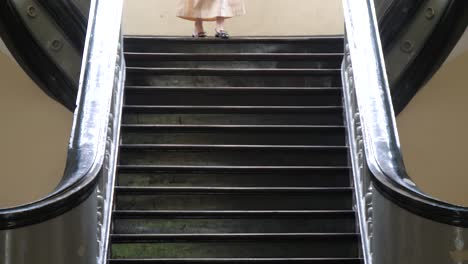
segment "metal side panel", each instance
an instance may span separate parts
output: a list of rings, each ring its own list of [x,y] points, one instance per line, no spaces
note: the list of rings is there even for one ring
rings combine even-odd
[[[97,234],[97,221],[96,214],[88,213],[97,210],[97,195],[91,195],[81,205],[61,216],[39,224],[15,229],[0,231],[0,263],[5,264],[30,264],[35,263],[40,264],[44,263],[51,264],[72,264],[95,263],[98,249]]]
[[[80,11],[81,15],[87,19],[89,16],[90,6],[91,0],[70,0],[76,8]]]
[[[362,1],[346,0],[345,5],[345,18],[347,25],[347,46],[343,68],[344,92],[350,143],[353,160],[353,171],[356,176],[358,208],[364,245],[363,246],[366,263],[385,264],[468,264],[468,248],[465,241],[468,237],[467,209],[440,202],[421,192],[410,179],[405,170],[400,151],[394,113],[391,106],[389,89],[380,41],[377,32],[375,11],[372,0]]]
[[[33,37],[46,53],[61,69],[67,76],[69,78],[74,81],[77,90],[78,87],[78,82],[80,74],[81,60],[81,55],[79,51],[74,48],[72,44],[59,27],[46,12],[43,7],[34,1],[30,0],[16,0],[14,3],[19,15],[24,22]]]
[[[405,31],[400,34],[395,42],[385,54],[387,69],[387,73],[390,85],[394,88],[394,86],[424,47],[427,40],[433,32],[434,29],[442,18],[449,1],[445,0],[432,0],[425,3],[415,15],[415,19],[407,26]]]
[[[468,229],[439,223],[413,214],[399,207],[386,198],[378,191],[374,191],[372,201],[373,205],[373,237],[372,244],[374,261],[379,264],[414,264],[418,263],[433,264],[464,264],[468,263]]]

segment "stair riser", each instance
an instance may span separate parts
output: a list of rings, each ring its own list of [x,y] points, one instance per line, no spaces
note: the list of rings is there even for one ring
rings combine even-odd
[[[163,186],[174,187],[182,187],[186,186],[199,187],[350,187],[349,171],[338,171],[332,172],[319,171],[310,173],[298,174],[293,172],[281,174],[275,173],[254,174],[250,173],[228,173],[224,174],[220,173],[165,173],[161,172],[147,173],[142,173],[120,172],[118,176],[118,184],[121,186],[150,186],[159,187]]]
[[[362,264],[362,260],[359,258],[345,258],[347,259],[339,258],[288,258],[284,259],[272,258],[254,258],[256,259],[248,258],[221,258],[217,259],[147,259],[143,260],[133,259],[124,259],[126,260],[118,259],[113,259],[109,260],[109,264],[254,264],[300,264]]]
[[[114,244],[112,248],[112,253],[114,257],[129,258],[135,257],[142,258],[192,258],[215,257],[237,257],[241,256],[245,258],[294,257],[356,257],[358,253],[358,244],[356,239],[335,239],[328,241],[324,240],[300,241],[264,242],[235,242],[187,243],[152,243],[130,244]]]
[[[325,145],[344,146],[345,142],[344,131],[340,129],[318,129],[315,131],[293,132],[272,133],[245,131],[247,132],[228,132],[224,131],[202,132],[163,131],[159,132],[123,132],[122,141],[125,144],[199,144],[242,145]]]
[[[123,118],[123,124],[156,124],[179,125],[343,125],[343,117],[341,109],[330,111],[318,111],[311,113],[306,112],[293,114],[283,113],[270,114],[266,113],[241,113],[237,114],[207,113],[166,113],[162,112],[158,113],[155,110],[154,113],[126,113]]]
[[[360,247],[354,210],[354,205],[343,116],[340,66],[343,48],[343,38],[234,39],[227,41],[211,39],[149,38],[127,38],[125,42],[127,65],[127,79],[118,172],[114,199],[113,228],[110,250],[113,264],[148,263],[198,264],[217,263],[264,263],[359,264]]]
[[[191,234],[204,233],[210,234],[217,233],[292,233],[313,233],[317,232],[336,233],[351,233],[355,232],[355,224],[354,217],[347,218],[327,217],[329,218],[301,219],[292,219],[288,218],[282,219],[185,219],[119,219],[114,222],[114,233],[121,234],[174,234],[193,233]]]
[[[351,209],[352,203],[352,197],[350,192],[344,191],[339,192],[324,192],[296,193],[290,194],[286,193],[276,194],[263,194],[259,193],[255,194],[189,194],[156,194],[152,195],[144,194],[128,194],[116,196],[116,210],[347,210]]]
[[[280,91],[268,91],[256,90],[248,91],[229,89],[231,90],[218,91],[198,89],[184,90],[180,91],[168,89],[164,90],[150,89],[127,89],[125,99],[126,105],[196,105],[201,106],[205,105],[220,106],[316,106],[342,106],[341,91],[337,89],[329,90],[305,91],[290,90]]]
[[[244,61],[240,60],[226,61],[195,60],[197,61],[187,60],[161,60],[156,57],[155,59],[147,58],[143,59],[137,58],[132,58],[131,56],[127,56],[127,66],[134,67],[145,67],[168,68],[236,68],[251,69],[260,68],[269,69],[267,68],[276,69],[282,69],[293,68],[300,69],[304,68],[323,69],[335,69],[340,67],[342,60],[334,57],[321,59],[312,61],[296,60],[284,60],[268,61]]]
[[[127,75],[126,84],[134,86],[160,86],[199,87],[337,87],[341,86],[341,79],[339,73],[333,74],[323,74],[314,76],[306,75],[273,75],[268,77],[255,75],[236,75],[227,76],[207,75],[175,75],[153,74],[149,72],[131,72]]]
[[[332,150],[328,149],[310,150],[286,150],[278,149],[257,150],[253,149],[245,150],[197,150],[193,151],[189,150],[179,150],[175,151],[167,150],[146,150],[138,149],[132,150],[121,149],[121,160],[120,164],[125,165],[174,165],[197,166],[347,166],[347,149]]]
[[[252,42],[251,43],[239,41],[221,41],[217,40],[211,41],[176,40],[136,39],[126,39],[124,44],[127,52],[141,52],[164,53],[338,53],[343,52],[344,48],[343,39],[338,38],[333,40],[328,39],[316,40],[300,40],[277,42],[279,41],[272,41]]]

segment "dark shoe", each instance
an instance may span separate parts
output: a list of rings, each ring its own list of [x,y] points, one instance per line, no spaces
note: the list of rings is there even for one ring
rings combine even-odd
[[[196,33],[193,33],[192,36],[194,38],[203,38],[207,37],[207,36],[206,32],[200,32]]]
[[[230,37],[228,33],[226,31],[222,30],[223,31],[216,31],[215,37],[218,38],[225,39],[229,39]]]

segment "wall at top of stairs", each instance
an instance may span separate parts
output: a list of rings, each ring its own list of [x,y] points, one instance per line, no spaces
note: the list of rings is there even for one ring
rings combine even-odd
[[[265,36],[300,35],[335,35],[344,33],[344,21],[341,0],[245,0],[248,15],[242,17],[234,18],[228,22],[227,28],[232,35],[243,36]],[[124,34],[131,35],[190,35],[193,27],[192,23],[175,17],[176,0],[126,0],[124,11]],[[214,32],[213,23],[206,27],[209,34]]]
[[[0,55],[3,54],[4,54],[13,59],[13,58],[10,52],[1,38],[0,39]]]
[[[0,52],[0,120],[1,124],[0,135],[0,208],[11,207],[34,201],[43,197],[52,191],[57,185],[63,175],[65,164],[67,148],[72,122],[72,113],[49,97],[41,90],[13,60]]]

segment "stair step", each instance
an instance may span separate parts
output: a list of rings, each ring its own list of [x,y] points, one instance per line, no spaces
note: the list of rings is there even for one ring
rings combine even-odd
[[[298,167],[294,168],[288,167],[202,167],[186,167],[180,166],[176,167],[120,165],[117,181],[120,186],[189,186],[198,187],[202,186],[215,187],[289,187],[350,187],[350,173],[349,168],[343,167]]]
[[[340,68],[343,57],[343,53],[156,53],[134,52],[125,52],[126,64],[131,67],[147,67],[200,68],[210,67],[233,68],[314,68],[318,69],[325,68]]]
[[[127,67],[127,74],[126,83],[130,86],[174,86],[215,87],[223,86],[236,87],[318,87],[337,87],[341,86],[341,72],[339,68],[333,69],[233,69],[211,68],[160,68],[138,67]]]
[[[118,194],[149,194],[151,195],[156,193],[175,194],[207,194],[205,193],[214,194],[239,194],[244,193],[248,194],[281,193],[289,194],[290,193],[323,193],[346,192],[352,191],[354,189],[350,187],[329,187],[325,188],[311,187],[158,187],[140,186],[134,187],[116,186],[115,189]]]
[[[114,243],[140,243],[148,242],[152,243],[169,242],[222,242],[226,241],[231,242],[242,242],[265,241],[270,242],[277,241],[281,242],[286,241],[296,241],[324,239],[349,239],[353,240],[358,238],[358,234],[354,233],[268,233],[270,234],[260,233],[255,234],[249,233],[245,234],[239,233],[204,234],[194,234],[186,233],[184,234],[111,234],[111,241]]]
[[[252,107],[246,106],[168,106],[136,105],[124,105],[124,109],[123,123],[128,124],[156,124],[213,125],[343,125],[343,110],[342,106],[303,106],[299,107],[261,106],[256,106]]]
[[[124,40],[124,45],[127,52],[179,53],[331,53],[341,53],[344,49],[344,45],[343,36],[309,37],[283,38],[279,37],[275,38],[255,38],[251,37],[243,38],[232,38],[226,41],[212,38],[202,39],[198,39],[174,37],[131,36],[127,36]]]
[[[118,219],[114,221],[114,234],[147,234],[151,233],[164,234],[168,234],[172,233],[181,234],[188,232],[197,233],[208,233],[239,232],[253,233],[258,232],[265,233],[284,232],[350,232],[355,231],[355,223],[353,219],[330,218],[312,219],[271,219],[266,219],[190,219],[172,220],[162,219]]]
[[[319,111],[335,110],[342,111],[344,107],[340,106],[195,106],[191,105],[181,106],[175,106],[171,105],[165,106],[139,105],[124,105],[125,110],[133,112],[158,112],[156,113],[165,112],[184,112],[188,113],[197,111],[210,113],[214,111],[218,112],[227,113],[236,113],[236,114],[261,112],[268,113],[279,113],[288,112],[295,113]]]
[[[308,146],[248,145],[162,145],[146,144],[138,145],[121,145],[120,164],[125,165],[176,165],[197,166],[204,165],[208,166],[212,165],[221,166],[299,166],[303,165],[308,166],[347,166],[347,147],[343,146]]]
[[[263,210],[350,210],[352,205],[352,188],[323,188],[281,189],[275,190],[271,188],[264,189],[217,188],[182,188],[140,187],[116,187],[116,209],[119,210]]]
[[[125,37],[127,76],[119,159],[112,216],[113,226],[110,243],[110,264],[153,263],[277,263],[352,264],[363,263],[359,257],[361,248],[354,209],[354,191],[348,159],[343,114],[340,64],[343,57],[343,36],[331,37],[261,38],[234,38],[228,41],[221,40],[161,37]]]
[[[125,144],[231,144],[238,145],[261,144],[265,145],[272,144],[302,145],[306,144],[311,145],[315,144],[332,145],[345,145],[345,130],[343,126],[204,126],[200,125],[196,126],[184,125],[124,125],[122,127],[122,142]]]
[[[281,106],[342,106],[341,88],[301,88],[273,87],[269,88],[263,87],[162,87],[127,86],[125,90],[125,101],[127,105],[197,105],[201,106],[206,105],[223,105],[256,106],[260,105]]]
[[[111,235],[112,245],[112,254],[114,258],[204,258],[208,257],[229,258],[241,257],[254,258],[277,258],[300,257],[331,257],[342,258],[357,257],[359,248],[358,244],[359,236],[353,233],[333,234],[301,234],[185,234],[121,235]]]
[[[211,264],[233,264],[237,263],[244,264],[258,263],[265,264],[279,264],[283,263],[298,264],[361,264],[363,259],[355,258],[209,258],[187,259],[177,258],[179,259],[110,259],[109,262],[111,264],[135,264],[139,263],[146,264]]]
[[[218,212],[212,211],[192,212],[188,213],[181,211],[166,212],[156,211],[117,211],[113,213],[114,221],[114,234],[163,234],[172,233],[176,234],[191,233],[308,233],[321,232],[332,233],[355,232],[356,227],[355,218],[355,213],[352,211],[310,211],[298,213],[266,212],[261,212],[256,214],[253,212]]]

